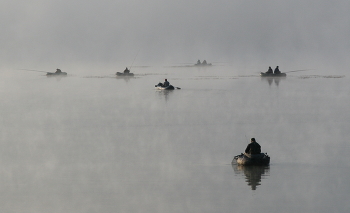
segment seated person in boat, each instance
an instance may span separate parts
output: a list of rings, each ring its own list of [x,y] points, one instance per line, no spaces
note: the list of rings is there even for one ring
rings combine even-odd
[[[130,70],[128,70],[127,66],[126,69],[125,68],[124,73],[130,73]]]
[[[203,65],[207,65],[207,63],[205,59],[202,63]]]
[[[166,78],[163,84],[163,87],[168,87],[170,85],[169,80],[168,82]]]
[[[279,66],[277,66],[274,71],[274,74],[281,74],[280,69],[279,71]]]
[[[261,147],[255,140],[255,138],[251,138],[251,142],[250,142],[245,150],[245,154],[260,154],[261,152]]]
[[[273,71],[271,67],[269,65],[269,68],[267,72],[265,73],[268,74],[273,74]]]
[[[56,72],[54,73],[60,73],[63,72],[59,69],[56,69]]]
[[[199,65],[201,64],[200,60],[198,60],[196,64]]]

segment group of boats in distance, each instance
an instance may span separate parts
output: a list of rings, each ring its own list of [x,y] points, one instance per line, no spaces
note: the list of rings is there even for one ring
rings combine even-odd
[[[232,160],[231,164],[235,164],[243,166],[265,166],[269,165],[270,161],[270,156],[267,155],[267,153],[261,153],[260,148],[258,152],[247,152],[248,147],[245,152],[240,154],[241,155],[234,156],[233,160]],[[279,71],[279,67],[277,66],[273,73],[271,66],[267,72],[261,72],[260,75],[262,77],[285,77],[287,73],[283,73]],[[165,79],[164,83],[160,82],[154,86],[158,90],[169,90],[182,89],[171,85],[167,79]],[[67,74],[66,72],[62,72],[61,69],[56,69],[56,72],[46,72],[46,76],[66,76]],[[131,77],[135,75],[129,71],[131,70],[127,68],[122,72],[116,72],[116,76],[120,76]],[[199,59],[196,66],[211,66],[205,60],[201,63]],[[32,70],[26,70],[29,71],[45,72],[46,71]],[[306,70],[296,70],[294,71],[290,71],[288,72],[304,71]],[[252,143],[257,141],[253,138],[252,138]]]
[[[246,152],[241,154],[234,157],[231,163],[231,164],[235,165],[234,164],[242,166],[268,166],[270,162],[270,156],[265,153],[253,154],[249,154]],[[286,73],[282,73],[279,69],[278,65],[273,72],[273,70],[270,66],[267,72],[261,72],[260,75],[262,77],[286,77],[287,75]],[[161,90],[171,90],[180,89],[182,88],[176,87],[175,87],[168,82],[166,78],[164,83],[159,82],[155,87],[156,89]],[[122,72],[116,72],[117,77],[118,76],[127,77],[133,77],[135,73],[131,73],[129,69],[126,66],[126,69]],[[67,73],[63,72],[59,69],[57,69],[56,72],[52,73],[51,72],[47,72],[46,76],[63,75],[67,75]],[[199,59],[195,65],[196,66],[211,66],[212,64],[208,64],[205,59],[202,63]],[[287,72],[307,71],[305,70],[295,70],[293,71],[289,71]]]
[[[270,156],[265,153],[261,153],[260,148],[259,144],[259,152],[247,152],[247,150],[243,153],[234,157],[231,163],[242,166],[268,166],[270,162]],[[270,66],[267,72],[261,72],[260,75],[262,77],[286,77],[287,75],[286,73],[282,73],[279,69],[278,65],[273,72]],[[159,82],[155,87],[156,89],[161,90],[169,90],[182,89],[171,85],[166,78],[164,83]],[[135,75],[129,71],[131,70],[127,68],[122,72],[116,72],[116,76],[131,77]],[[63,72],[59,69],[56,69],[56,72],[47,72],[46,76],[52,76],[67,75],[67,73]],[[195,65],[196,66],[211,66],[212,64],[208,64],[205,59],[202,63],[199,59]],[[307,71],[305,70],[295,70],[293,71],[289,71],[287,72]],[[252,137],[252,143],[255,143],[255,139]],[[34,71],[33,69],[29,71]],[[43,70],[39,72],[44,72]]]

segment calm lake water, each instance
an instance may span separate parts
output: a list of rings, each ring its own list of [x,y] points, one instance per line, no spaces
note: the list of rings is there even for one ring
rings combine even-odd
[[[67,77],[47,77],[44,73],[5,69],[1,70],[0,89],[1,131],[0,148],[0,212],[32,213],[45,212],[57,213],[138,212],[177,212],[239,212],[306,212],[311,213],[348,212],[350,208],[348,200],[350,189],[350,144],[349,77],[341,73],[331,74],[318,70],[289,73],[285,79],[262,79],[258,74],[259,70],[241,69],[230,66],[215,66],[206,68],[153,66],[149,67],[135,67],[130,70],[136,74],[134,78],[117,78],[114,73],[126,67],[121,65],[119,70],[107,69],[61,69],[69,73]],[[251,137],[255,137],[262,147],[262,151],[271,155],[270,167],[247,168],[231,164],[232,157],[243,152]],[[153,86],[166,78],[172,85],[182,88],[172,91],[157,91]]]

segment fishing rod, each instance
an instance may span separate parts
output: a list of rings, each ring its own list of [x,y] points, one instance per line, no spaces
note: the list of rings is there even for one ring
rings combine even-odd
[[[307,69],[303,70],[296,70],[284,72],[286,73],[293,72],[297,72],[304,71],[313,70],[311,69]]]
[[[140,51],[140,48],[136,55],[129,69],[130,70],[131,70],[131,66],[132,68],[134,62]]]
[[[36,70],[24,69],[19,69],[17,70],[31,71],[36,72],[40,72],[49,73],[46,71]]]

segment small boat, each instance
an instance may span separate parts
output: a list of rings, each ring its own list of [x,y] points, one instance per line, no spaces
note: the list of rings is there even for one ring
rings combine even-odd
[[[241,154],[234,157],[232,161],[232,164],[244,165],[247,166],[254,165],[258,166],[259,165],[268,165],[270,162],[270,158],[267,154],[267,153],[254,154],[250,154],[244,153],[246,154],[241,153]]]
[[[47,74],[45,75],[50,76],[63,76],[68,74],[65,72],[57,72],[51,73],[53,72],[47,72]]]
[[[117,72],[116,75],[119,76],[128,76],[126,77],[134,76],[134,74],[132,73],[127,73]]]
[[[196,64],[193,65],[196,66],[211,66],[212,64],[211,63],[207,63],[205,59],[203,62],[199,62],[201,61],[199,59]]]
[[[210,63],[208,64],[194,64],[194,66],[212,66],[212,64]]]
[[[157,83],[159,84],[155,85],[156,89],[163,90],[173,90],[176,88],[174,86],[170,85],[166,87],[164,87],[162,83]]]
[[[286,73],[272,74],[274,73],[267,73],[261,72],[260,75],[262,77],[286,77]]]

